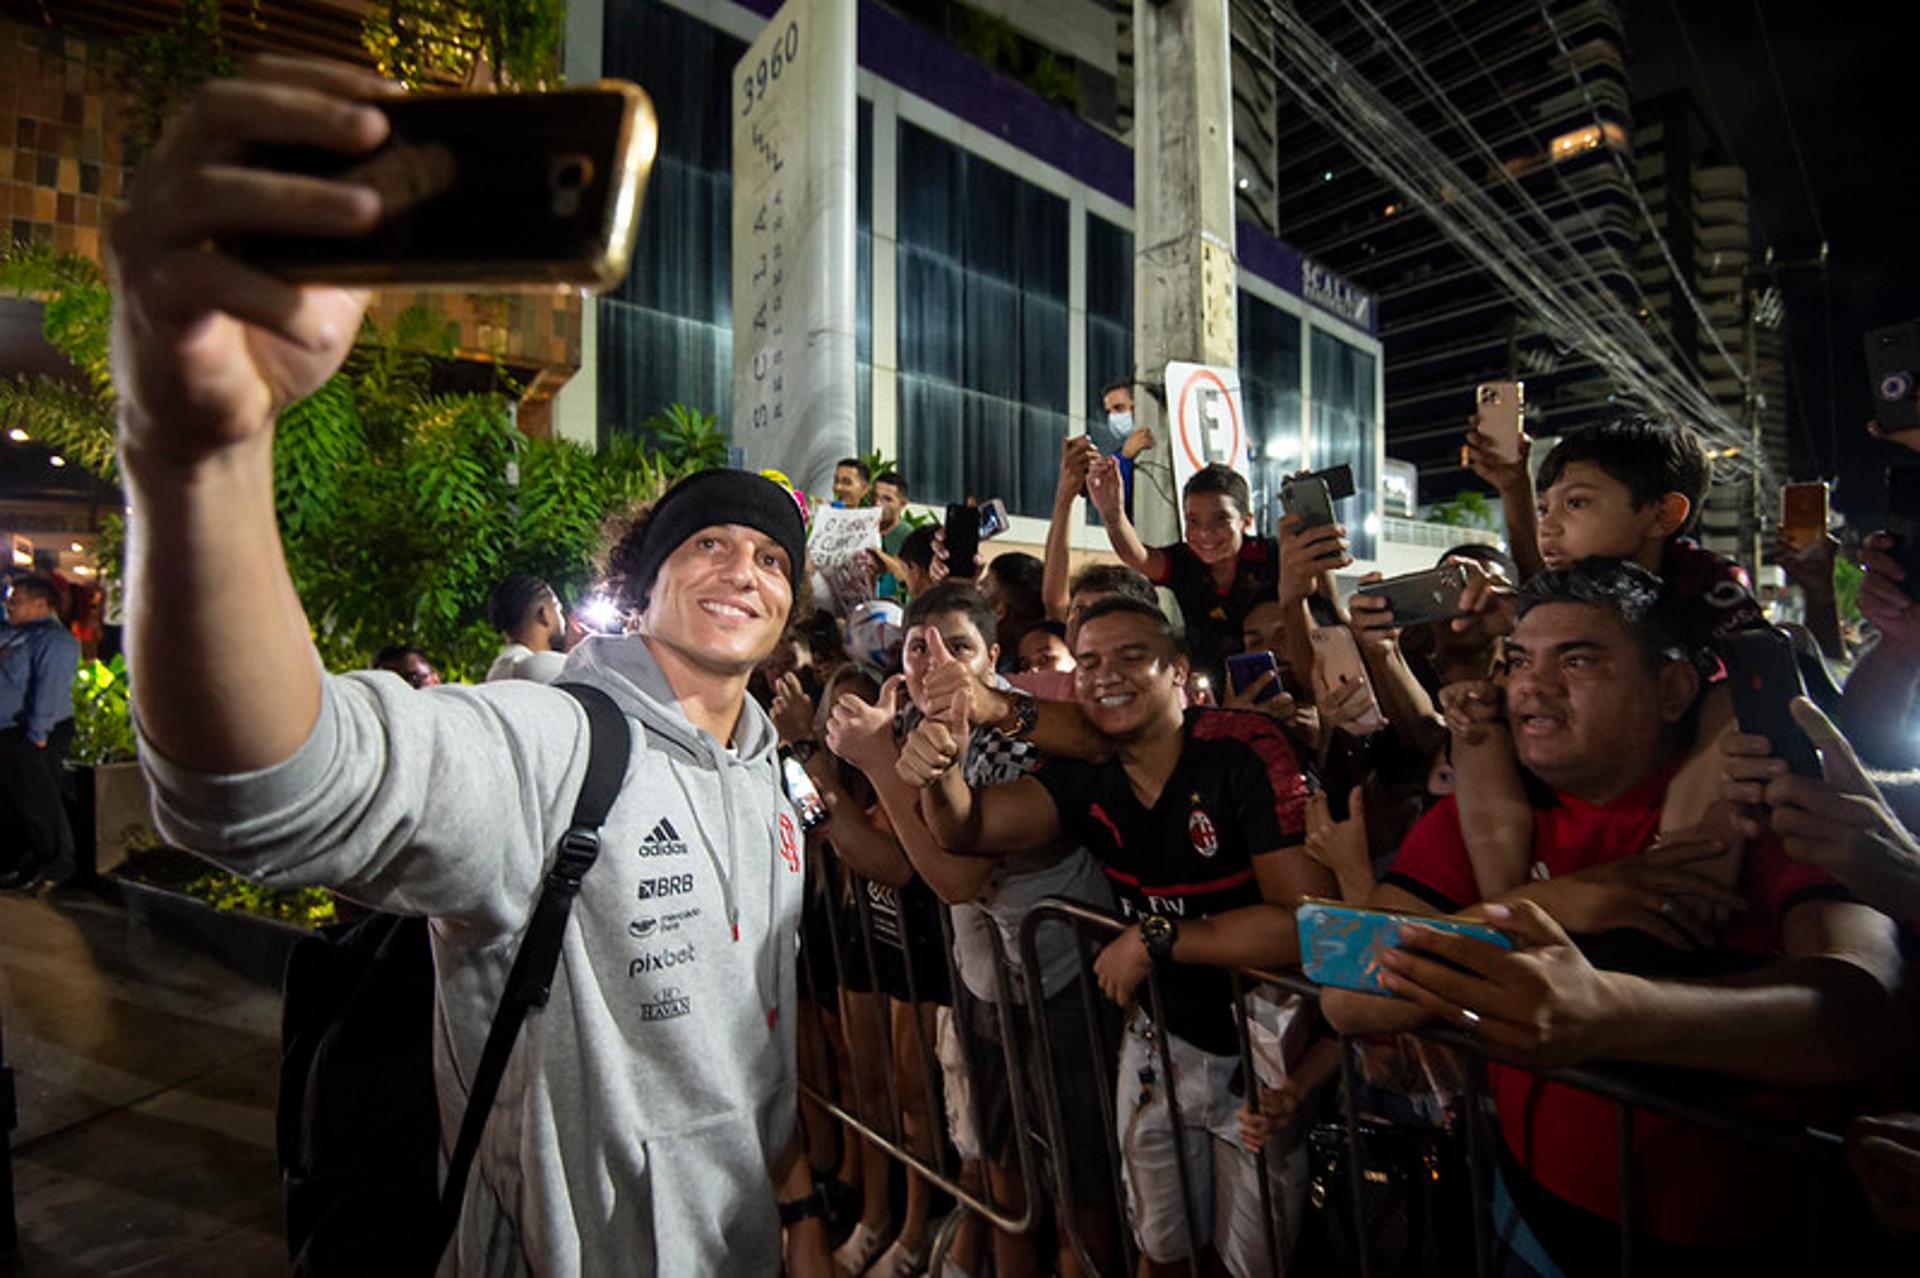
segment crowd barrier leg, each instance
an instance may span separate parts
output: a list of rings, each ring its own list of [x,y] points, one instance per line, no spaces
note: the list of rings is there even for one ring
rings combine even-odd
[[[1285,1268],[1285,1241],[1287,1237],[1284,1194],[1277,1197],[1273,1191],[1274,1168],[1273,1141],[1268,1140],[1257,1155],[1250,1153],[1258,1183],[1263,1223],[1267,1235],[1269,1264],[1277,1275]],[[1246,985],[1240,973],[1236,971],[1231,974],[1232,997],[1237,1014],[1236,1021],[1241,1074],[1244,1081],[1244,1102],[1257,1113],[1260,1107],[1260,1085],[1251,1044],[1251,1012]]]
[[[1463,1072],[1465,1082],[1462,1103],[1467,1150],[1476,1278],[1488,1278],[1491,1263],[1490,1222],[1491,1212],[1490,1191],[1491,1181],[1483,1107],[1484,1090],[1478,1062],[1472,1062]]]
[[[1353,1064],[1350,1040],[1343,1036],[1340,1041],[1340,1060],[1342,1105],[1346,1133],[1349,1191],[1354,1208],[1354,1237],[1362,1278],[1372,1278],[1372,1242],[1367,1224],[1365,1186],[1357,1110],[1358,1076]]]
[[[17,1104],[13,1070],[6,1062],[3,1021],[0,1021],[0,1256],[16,1251],[18,1244],[17,1220],[15,1211],[11,1135],[17,1125]]]

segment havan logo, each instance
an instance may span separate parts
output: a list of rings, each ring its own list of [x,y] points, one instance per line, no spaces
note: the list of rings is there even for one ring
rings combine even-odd
[[[642,1022],[655,1022],[678,1018],[690,1014],[690,997],[676,987],[665,987],[651,1000],[640,1003]]]

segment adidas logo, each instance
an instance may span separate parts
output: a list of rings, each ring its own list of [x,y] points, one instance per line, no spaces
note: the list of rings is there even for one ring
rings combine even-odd
[[[642,840],[637,850],[641,857],[684,855],[689,849],[669,820],[662,818]]]

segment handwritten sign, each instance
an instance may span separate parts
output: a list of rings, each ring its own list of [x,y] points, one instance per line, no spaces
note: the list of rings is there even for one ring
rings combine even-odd
[[[882,513],[877,507],[847,509],[827,507],[816,510],[807,550],[814,574],[814,588],[817,601],[842,618],[873,594],[866,550],[880,548],[879,520]]]

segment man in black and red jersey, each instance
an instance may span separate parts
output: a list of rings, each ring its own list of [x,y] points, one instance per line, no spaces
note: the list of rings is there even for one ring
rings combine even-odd
[[[1185,1273],[1187,1258],[1212,1244],[1232,1274],[1274,1273],[1260,1206],[1257,1163],[1240,1141],[1231,1086],[1238,1062],[1227,966],[1293,964],[1299,955],[1291,905],[1303,894],[1335,892],[1334,880],[1303,849],[1307,783],[1291,740],[1270,717],[1247,712],[1181,707],[1188,667],[1158,609],[1135,600],[1115,597],[1091,608],[1076,634],[1076,697],[1090,724],[1111,743],[1115,756],[1103,764],[1051,759],[1037,775],[991,789],[970,790],[957,764],[963,743],[931,719],[908,741],[899,764],[903,778],[923,787],[922,808],[933,834],[951,851],[991,855],[1015,852],[1061,837],[1086,844],[1102,865],[1128,918],[1142,920],[1105,947],[1094,965],[1100,985],[1118,1003],[1132,1002],[1157,961],[1167,1024],[1154,1026],[1144,1009],[1136,1013],[1123,1046],[1117,1119],[1136,1235],[1152,1272]],[[1167,1033],[1194,1204],[1185,1204],[1155,1034]]]
[[[1326,990],[1321,1005],[1335,1026],[1352,1035],[1409,1029],[1438,1015],[1475,1032],[1493,1053],[1518,1063],[1551,1068],[1603,1059],[1710,1072],[1687,1079],[1688,1091],[1749,1110],[1813,1121],[1832,1100],[1811,1088],[1874,1079],[1905,1051],[1893,1005],[1899,965],[1892,924],[1819,870],[1790,860],[1772,835],[1751,843],[1732,892],[1698,868],[1713,844],[1655,844],[1666,793],[1684,758],[1705,662],[1683,642],[1654,576],[1621,560],[1585,560],[1541,573],[1524,587],[1507,653],[1506,709],[1521,763],[1551,790],[1536,798],[1528,884],[1483,905],[1452,797],[1421,818],[1367,904],[1424,914],[1474,913],[1509,932],[1517,951],[1411,928],[1383,959],[1383,983],[1401,999]],[[1805,1221],[1806,1166],[1645,1110],[1632,1117],[1633,1203],[1620,1203],[1617,1115],[1613,1101],[1496,1061],[1488,1069],[1504,1146],[1493,1200],[1504,1274],[1560,1278],[1619,1272],[1619,1220],[1631,1211],[1635,1270],[1651,1273],[1777,1273],[1783,1233]]]

